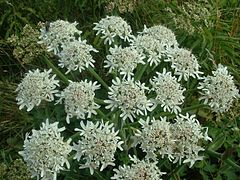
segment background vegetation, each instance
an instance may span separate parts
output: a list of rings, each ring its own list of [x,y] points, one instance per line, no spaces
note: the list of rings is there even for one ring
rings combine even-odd
[[[110,0],[24,0],[0,0],[0,138],[0,179],[28,179],[27,175],[22,176],[21,171],[16,171],[16,166],[22,166],[18,153],[22,148],[25,133],[31,131],[32,128],[38,128],[40,123],[47,113],[43,113],[44,105],[30,113],[19,110],[15,100],[15,90],[17,85],[27,70],[39,67],[48,67],[43,60],[36,58],[30,63],[25,63],[13,56],[13,47],[9,44],[7,39],[12,35],[20,36],[24,25],[29,24],[36,29],[39,22],[53,21],[61,19],[79,23],[78,28],[84,32],[84,37],[92,43],[95,37],[92,30],[93,23],[98,21],[107,15],[119,15],[131,24],[132,28],[135,33],[143,28],[144,24],[150,26],[158,24],[162,24],[173,30],[181,46],[192,50],[197,57],[203,70],[209,74],[216,66],[219,63],[226,65],[236,81],[236,86],[240,86],[240,0],[218,0],[198,1],[199,9],[206,8],[210,14],[203,14],[196,10],[192,12],[186,7],[186,2],[193,3],[196,1],[172,0],[128,0],[124,5],[123,1],[115,1],[115,7],[109,5]],[[207,158],[200,162],[196,163],[192,169],[187,168],[187,166],[169,166],[167,179],[229,179],[233,180],[240,178],[240,106],[237,101],[233,108],[226,114],[219,115],[211,113],[208,109],[202,110],[197,112],[198,118],[204,125],[209,127],[209,134],[213,138],[213,142],[208,145],[214,152],[206,150],[206,154]],[[93,179],[105,179],[108,175],[101,174],[90,177],[88,171],[82,171],[74,174],[62,173],[59,179],[70,179],[80,179],[88,176]],[[104,57],[99,54],[96,66],[99,74],[104,74],[102,64]],[[200,19],[196,19],[193,15],[197,13]],[[89,74],[82,74],[83,77]]]

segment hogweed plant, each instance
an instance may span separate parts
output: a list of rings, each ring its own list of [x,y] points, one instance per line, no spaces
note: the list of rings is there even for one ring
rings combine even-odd
[[[108,16],[94,24],[93,31],[97,33],[93,46],[82,37],[83,32],[77,29],[77,24],[61,20],[48,23],[40,29],[41,34],[38,43],[46,46],[47,50],[55,54],[58,61],[57,65],[62,69],[58,68],[53,60],[46,58],[42,58],[51,69],[31,70],[27,73],[17,88],[17,101],[20,109],[31,111],[44,101],[55,102],[51,104],[60,107],[65,113],[64,118],[53,118],[54,111],[47,121],[43,123],[39,130],[34,130],[26,135],[23,148],[19,153],[25,161],[33,177],[37,177],[41,179],[57,179],[57,174],[63,174],[69,171],[73,173],[80,172],[85,168],[90,169],[90,174],[102,179],[100,172],[108,172],[104,179],[159,179],[168,177],[168,169],[163,165],[166,161],[176,167],[187,164],[190,168],[204,159],[207,152],[216,153],[212,150],[205,151],[212,139],[208,134],[208,127],[204,127],[195,113],[202,108],[208,108],[217,113],[223,113],[230,109],[234,101],[240,97],[232,77],[225,66],[221,65],[208,76],[204,75],[196,56],[189,50],[179,46],[173,31],[162,25],[158,25],[151,27],[144,27],[143,31],[133,34],[131,27],[122,17]],[[103,62],[108,77],[101,77],[98,73],[99,61]],[[101,49],[107,49],[104,59],[94,59]],[[64,133],[66,127],[58,128],[58,123],[66,125],[68,132]],[[81,75],[86,72],[91,74],[95,79]],[[234,161],[229,160],[232,166],[238,166]],[[99,48],[96,44],[100,44],[106,48]],[[187,103],[189,97],[192,104]],[[113,80],[105,82],[109,78]],[[82,170],[73,169],[78,167]]]

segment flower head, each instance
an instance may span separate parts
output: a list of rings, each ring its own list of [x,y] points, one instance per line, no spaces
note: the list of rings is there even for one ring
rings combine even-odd
[[[98,23],[94,23],[95,25],[96,26],[92,29],[97,31],[97,35],[99,34],[103,35],[100,37],[104,39],[104,44],[108,43],[110,45],[115,41],[114,38],[117,37],[129,42],[132,37],[132,31],[130,25],[128,25],[126,21],[124,21],[121,17],[113,16],[108,16],[105,18],[101,19]]]
[[[19,109],[23,109],[26,105],[27,111],[31,111],[32,110],[34,106],[38,106],[41,102],[43,100],[49,101],[49,102],[54,100],[54,94],[58,92],[59,91],[55,89],[58,85],[59,81],[54,79],[56,75],[51,76],[50,73],[51,73],[51,69],[47,71],[45,70],[41,73],[38,68],[36,70],[28,72],[22,81],[18,86],[16,90],[18,93],[16,99],[18,101],[17,104],[20,105]]]
[[[151,112],[151,108],[152,104],[150,100],[148,100],[145,94],[145,90],[148,90],[144,83],[142,84],[138,81],[135,82],[134,79],[127,79],[129,80],[123,79],[122,81],[118,78],[115,79],[117,80],[113,80],[113,85],[109,88],[111,92],[108,92],[108,96],[110,100],[105,100],[105,102],[109,104],[105,109],[109,109],[113,110],[115,108],[119,108],[121,111],[120,117],[124,118],[122,119],[124,120],[128,118],[133,122],[133,118],[140,114],[143,115],[147,115],[147,110]]]
[[[133,47],[137,49],[140,53],[144,53],[146,55],[147,61],[148,63],[149,61],[151,67],[153,64],[158,65],[161,61],[163,57],[166,57],[166,51],[163,45],[153,36],[148,34],[140,34],[134,38],[131,44]]]
[[[119,168],[113,170],[115,173],[113,177],[111,177],[111,179],[122,180],[161,180],[161,176],[166,173],[165,172],[161,172],[157,166],[157,161],[151,162],[148,160],[140,160],[135,156],[131,157],[130,155],[130,160],[134,163],[130,166],[125,166],[127,165],[119,166]]]
[[[117,149],[123,150],[121,146],[122,143],[123,145],[123,141],[120,141],[121,137],[117,136],[118,132],[114,130],[113,124],[109,124],[109,122],[103,123],[103,121],[101,122],[97,121],[95,125],[93,122],[87,121],[86,125],[81,121],[80,125],[82,129],[75,129],[75,130],[80,132],[81,139],[77,142],[79,143],[73,145],[73,150],[78,152],[76,153],[75,157],[73,158],[78,160],[78,161],[82,158],[85,162],[85,164],[80,165],[80,169],[85,168],[90,168],[90,173],[93,174],[95,169],[101,167],[100,170],[101,171],[107,167],[108,165],[115,166],[114,160],[114,155]]]
[[[166,52],[170,50],[174,49],[178,47],[178,43],[176,39],[175,35],[171,30],[164,26],[160,25],[158,25],[148,28],[145,25],[143,32],[140,34],[146,34],[151,35],[154,39],[158,40],[160,44],[162,44],[166,51]]]
[[[191,52],[191,51],[181,48],[177,48],[173,50],[171,54],[171,58],[170,59],[166,59],[165,61],[169,61],[172,63],[171,66],[174,70],[174,74],[178,76],[178,80],[179,82],[182,78],[183,79],[186,81],[191,77],[200,79],[200,75],[204,73],[200,71],[199,70],[200,66],[198,63],[197,59]]]
[[[82,32],[80,31],[76,28],[77,24],[76,22],[72,23],[68,22],[69,21],[58,20],[50,23],[48,22],[45,23],[45,27],[41,28],[40,30],[41,32],[40,39],[39,43],[42,44],[42,43],[46,45],[49,51],[53,51],[56,54],[60,52],[61,50],[61,45],[65,43],[66,42],[72,41],[79,38]]]
[[[137,131],[136,135],[138,138],[138,143],[141,143],[140,147],[143,151],[147,153],[147,154],[146,158],[156,160],[157,155],[161,155],[163,158],[166,154],[169,157],[171,157],[172,151],[172,145],[174,142],[174,138],[173,140],[171,129],[171,125],[170,123],[166,121],[166,117],[162,118],[160,116],[160,120],[150,119],[148,116],[145,122],[142,118],[139,122],[142,126],[142,130],[141,131]]]
[[[87,44],[86,41],[81,41],[80,39],[78,40],[74,40],[65,43],[61,45],[62,50],[57,54],[60,59],[59,58],[59,63],[58,65],[63,68],[64,67],[68,68],[66,74],[70,72],[70,71],[74,71],[78,69],[79,71],[80,72],[86,68],[87,68],[90,66],[94,67],[93,63],[95,62],[93,59],[91,54],[90,53],[91,51],[95,52],[99,52],[97,50],[92,47],[92,46]]]
[[[143,53],[138,52],[135,48],[131,47],[122,48],[122,47],[115,46],[114,48],[110,48],[110,55],[107,55],[107,60],[105,60],[106,65],[104,67],[108,68],[109,66],[109,72],[112,72],[112,70],[116,70],[120,72],[120,74],[123,74],[125,78],[125,76],[131,77],[129,76],[134,75],[133,72],[133,71],[137,66],[139,63],[144,64],[146,63],[143,60],[145,57]]]
[[[173,160],[174,158],[174,163],[178,161],[179,161],[180,165],[183,158],[184,159],[183,163],[187,163],[190,162],[190,167],[192,167],[194,163],[198,160],[202,160],[204,158],[198,154],[201,151],[205,151],[203,150],[205,149],[198,145],[200,140],[206,140],[204,141],[210,140],[211,142],[211,138],[207,136],[207,128],[203,128],[199,123],[195,116],[196,115],[192,115],[186,114],[185,116],[180,114],[180,115],[176,117],[175,122],[172,126],[171,129],[173,137],[173,138],[175,142],[172,147],[173,152],[172,154]]]
[[[94,102],[95,93],[94,91],[98,89],[100,89],[100,85],[97,84],[97,82],[95,82],[84,80],[86,81],[75,82],[71,82],[70,80],[70,83],[60,94],[56,95],[60,97],[61,98],[57,101],[60,102],[64,101],[65,109],[67,115],[66,119],[67,123],[70,123],[70,118],[74,117],[75,116],[78,118],[85,119],[87,114],[87,118],[90,118],[92,114],[98,114],[95,110],[99,108],[100,106]]]
[[[57,173],[61,170],[65,169],[63,164],[67,164],[66,165],[69,170],[70,165],[67,159],[68,156],[72,150],[70,144],[71,138],[66,142],[63,141],[63,137],[61,137],[61,132],[65,130],[66,127],[58,128],[58,122],[50,124],[47,118],[46,123],[42,123],[42,127],[40,127],[40,130],[33,130],[31,135],[27,134],[24,143],[24,150],[19,152],[19,153],[23,158],[32,174],[32,177],[39,176],[43,179],[52,179],[56,180],[57,176]]]
[[[152,85],[152,90],[156,93],[156,97],[153,101],[157,104],[155,105],[160,104],[164,111],[174,112],[176,114],[179,112],[181,112],[181,108],[178,106],[180,105],[184,102],[184,98],[183,93],[185,90],[185,88],[183,88],[182,89],[181,84],[178,83],[176,77],[172,76],[171,73],[172,72],[166,72],[166,69],[164,68],[162,73],[158,73],[157,71],[157,76],[153,78],[150,82]]]
[[[213,76],[208,76],[203,78],[203,82],[200,82],[200,86],[197,88],[202,90],[200,100],[204,100],[204,104],[208,104],[212,109],[215,112],[220,112],[220,113],[228,111],[232,104],[234,100],[240,97],[239,92],[233,81],[233,76],[230,75],[227,69],[227,67],[222,66],[224,65],[219,64],[217,70],[212,72]]]

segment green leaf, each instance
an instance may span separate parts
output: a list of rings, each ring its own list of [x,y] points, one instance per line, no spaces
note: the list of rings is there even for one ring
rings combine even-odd
[[[220,134],[215,141],[210,144],[209,148],[215,151],[219,149],[224,143],[226,139],[226,135],[224,134]]]
[[[228,170],[223,172],[223,173],[226,177],[226,179],[232,179],[230,180],[238,179],[239,176],[237,176],[236,172],[230,169],[228,169]]]

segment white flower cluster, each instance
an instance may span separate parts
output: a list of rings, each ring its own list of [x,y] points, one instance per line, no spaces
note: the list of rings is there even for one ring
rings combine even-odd
[[[173,160],[174,163],[178,161],[181,164],[182,159],[186,159],[182,163],[186,163],[190,162],[190,167],[192,167],[195,162],[195,161],[204,159],[203,158],[203,157],[198,154],[201,151],[205,151],[203,150],[205,149],[198,145],[198,144],[200,140],[204,140],[206,141],[211,140],[207,133],[208,129],[206,128],[201,127],[198,120],[196,119],[195,115],[191,115],[191,116],[187,113],[185,116],[180,114],[180,115],[175,118],[175,122],[172,126],[171,129],[173,138],[175,142],[172,148],[173,154],[172,154],[174,161]]]
[[[57,103],[60,102],[64,101],[65,109],[67,115],[66,119],[67,123],[70,123],[70,118],[74,117],[75,116],[78,118],[85,119],[86,114],[88,119],[89,118],[90,118],[92,114],[98,114],[95,110],[99,108],[100,106],[94,102],[95,93],[94,91],[98,89],[100,89],[100,85],[97,84],[97,82],[94,82],[85,80],[85,81],[76,82],[72,82],[70,81],[69,85],[59,94],[56,95],[60,97],[60,98]]]
[[[178,82],[182,80],[189,81],[190,77],[204,80],[197,89],[202,89],[200,100],[204,100],[204,104],[208,104],[215,112],[225,112],[230,108],[235,98],[240,97],[238,90],[233,81],[233,77],[228,72],[226,67],[219,65],[217,70],[212,72],[214,76],[200,77],[202,73],[196,57],[188,50],[180,48],[175,36],[171,30],[161,25],[148,28],[145,26],[143,31],[134,38],[131,28],[121,17],[108,16],[95,24],[94,30],[104,39],[104,44],[108,43],[110,45],[120,39],[130,42],[130,47],[117,46],[111,47],[105,61],[105,67],[109,68],[109,72],[117,72],[119,76],[112,80],[112,84],[109,88],[95,72],[94,76],[109,90],[108,97],[104,101],[106,108],[112,110],[108,115],[113,117],[120,114],[120,118],[124,123],[127,118],[132,122],[138,118],[150,115],[152,117],[155,113],[148,113],[160,105],[165,112],[175,113],[176,117],[172,122],[168,122],[166,117],[157,119],[148,117],[139,120],[142,129],[136,130],[135,137],[141,149],[146,155],[145,160],[140,160],[135,156],[129,158],[134,163],[130,166],[125,164],[114,170],[115,174],[111,179],[130,180],[160,179],[163,174],[157,167],[157,157],[167,158],[174,163],[190,163],[191,168],[197,160],[204,159],[200,154],[204,149],[199,142],[211,140],[207,133],[208,129],[200,125],[195,115],[185,115],[179,114],[185,98],[183,94],[186,89]],[[80,169],[89,168],[92,175],[98,168],[102,171],[109,166],[115,166],[115,160],[114,155],[117,150],[124,150],[121,146],[124,143],[118,135],[118,131],[114,129],[114,123],[99,121],[95,122],[89,121],[80,121],[80,129],[75,129],[80,136],[78,142],[70,146],[71,139],[64,143],[61,133],[65,128],[58,128],[58,122],[51,124],[47,120],[39,130],[32,130],[32,135],[27,134],[24,143],[24,150],[19,152],[27,163],[32,175],[45,179],[56,179],[59,171],[64,169],[64,165],[70,168],[67,158],[72,150],[77,151],[74,157],[79,163]],[[70,119],[74,117],[84,120],[100,113],[100,106],[96,102],[95,93],[100,87],[99,83],[86,80],[75,82],[69,81],[69,85],[60,92],[55,88],[59,86],[59,81],[55,79],[55,75],[51,75],[51,70],[42,72],[38,69],[34,71],[29,71],[16,90],[18,94],[17,99],[20,110],[26,106],[28,111],[39,105],[42,100],[53,101],[55,95],[59,98],[56,104],[63,102],[66,114],[66,122],[70,124]],[[87,68],[93,67],[95,61],[90,53],[99,52],[79,36],[83,33],[76,28],[77,23],[70,23],[66,21],[59,20],[48,24],[41,30],[40,43],[46,44],[49,51],[53,51],[60,58],[58,66],[67,68],[66,73],[77,70],[81,72]],[[138,72],[142,73],[148,65],[156,67],[150,67],[145,74],[151,75],[150,71],[159,68],[164,69],[150,79],[151,90],[143,83],[134,79],[134,72],[138,64],[147,64]],[[163,68],[167,62],[171,63],[172,72]],[[152,99],[148,99],[145,91],[152,92]],[[157,66],[165,60],[163,67]],[[123,130],[123,122],[119,129]],[[118,112],[112,114],[116,108]]]
[[[75,129],[75,130],[80,132],[81,139],[79,140],[77,144],[73,143],[73,150],[78,152],[76,153],[75,157],[73,158],[78,160],[83,159],[85,162],[85,164],[80,165],[80,169],[85,168],[90,168],[90,173],[93,174],[95,169],[101,167],[100,170],[101,171],[107,167],[108,165],[115,166],[114,160],[114,155],[117,149],[123,150],[121,146],[123,142],[119,136],[117,136],[118,132],[114,130],[113,124],[109,124],[109,122],[103,123],[103,121],[101,122],[97,121],[95,125],[93,122],[87,121],[86,125],[81,121],[80,125],[82,129]]]
[[[181,48],[176,48],[172,51],[171,56],[171,58],[164,60],[166,61],[170,61],[171,63],[171,68],[175,69],[174,70],[174,74],[178,76],[178,81],[181,81],[179,80],[184,79],[186,82],[191,77],[200,79],[200,75],[204,73],[200,71],[199,70],[200,66],[198,63],[197,59],[191,52],[191,51]]]
[[[200,100],[204,100],[204,104],[208,104],[212,109],[215,112],[220,112],[220,113],[228,111],[232,104],[234,100],[240,97],[239,92],[233,81],[233,76],[230,75],[227,69],[227,67],[222,66],[224,65],[219,64],[217,69],[216,71],[212,71],[213,76],[208,76],[203,78],[203,82],[200,82],[200,86],[197,88],[202,90]]]
[[[113,38],[117,37],[129,42],[131,38],[132,40],[133,35],[130,33],[132,33],[132,29],[131,29],[130,25],[128,25],[126,21],[124,21],[121,17],[115,16],[108,16],[105,18],[101,19],[98,23],[94,23],[95,25],[96,26],[92,29],[97,31],[97,35],[100,34],[102,35],[101,38],[104,39],[104,44],[107,44],[111,45],[116,40]]]
[[[145,90],[150,90],[144,85],[146,84],[139,82],[141,81],[134,81],[134,79],[123,79],[122,82],[119,78],[115,78],[117,79],[112,81],[113,85],[109,88],[111,92],[108,92],[108,96],[110,100],[105,100],[104,102],[110,105],[106,105],[106,109],[111,109],[111,111],[115,108],[119,108],[121,111],[120,117],[124,120],[128,118],[133,122],[136,117],[136,115],[147,115],[147,110],[151,112],[152,101],[148,100],[145,94]]]
[[[198,145],[202,139],[206,141],[211,139],[207,134],[207,128],[202,128],[195,116],[195,115],[186,114],[186,116],[180,114],[180,115],[175,118],[175,123],[166,122],[166,118],[159,118],[162,120],[158,120],[147,118],[146,122],[145,120],[140,120],[140,124],[142,125],[142,131],[137,130],[136,136],[138,137],[138,141],[141,145],[142,150],[147,153],[146,157],[151,159],[156,160],[157,154],[163,157],[167,156],[170,161],[174,160],[173,163],[179,162],[181,165],[182,159],[184,159],[183,163],[187,163],[190,162],[190,167],[192,167],[196,160],[202,160],[203,157],[197,154],[205,149]]]
[[[157,161],[151,162],[148,160],[140,160],[135,156],[131,157],[130,155],[130,160],[134,163],[130,166],[126,166],[125,163],[123,166],[119,166],[119,168],[113,170],[115,173],[113,177],[111,177],[111,179],[122,180],[161,180],[161,176],[164,174],[166,174],[165,172],[161,172],[157,166]]]
[[[151,67],[153,64],[158,65],[164,58],[164,60],[169,59],[169,54],[173,49],[178,48],[178,43],[174,34],[171,30],[163,26],[159,25],[148,28],[144,25],[144,31],[140,32],[138,36],[134,38],[131,45],[135,47],[139,51],[145,53],[147,57],[147,60],[150,64]]]
[[[139,122],[142,126],[142,131],[138,130],[136,134],[135,134],[138,138],[138,143],[142,144],[141,145],[140,148],[145,152],[147,153],[146,158],[150,158],[154,160],[156,160],[157,155],[159,154],[163,157],[162,158],[166,155],[171,157],[172,152],[172,148],[171,148],[174,142],[174,140],[172,136],[171,128],[171,124],[170,123],[166,121],[166,117],[162,118],[161,116],[159,121],[154,119],[156,118],[150,119],[148,116],[145,122],[142,118]]]
[[[72,23],[68,22],[69,21],[58,20],[54,22],[46,22],[44,27],[41,29],[40,30],[41,32],[40,39],[39,43],[42,44],[42,43],[46,45],[49,51],[53,51],[56,54],[60,52],[61,50],[61,45],[68,42],[72,41],[80,36],[82,32],[80,31],[76,28],[77,24],[76,22]]]
[[[64,170],[64,164],[66,164],[68,170],[71,167],[67,159],[72,149],[70,145],[71,139],[66,142],[63,141],[63,137],[61,137],[61,132],[65,130],[66,127],[58,128],[58,122],[50,124],[47,118],[46,123],[42,123],[42,127],[40,127],[40,130],[32,130],[32,135],[26,134],[26,138],[24,142],[24,150],[19,152],[19,153],[23,158],[27,165],[33,177],[37,176],[37,178],[47,179],[51,179],[56,180],[57,178],[57,174],[60,170]]]
[[[109,68],[109,72],[113,72],[111,71],[116,70],[121,74],[129,77],[134,75],[133,72],[133,71],[137,66],[139,63],[144,64],[146,63],[143,61],[145,57],[146,56],[142,53],[138,52],[135,48],[131,47],[127,47],[123,48],[119,46],[115,46],[114,48],[110,48],[110,55],[107,55],[107,60],[105,60],[106,65],[103,67]]]
[[[58,92],[58,90],[56,90],[56,87],[59,86],[59,81],[54,79],[56,75],[52,75],[52,77],[50,74],[52,70],[51,69],[47,71],[45,70],[41,73],[38,68],[36,70],[28,72],[22,81],[18,86],[16,90],[17,94],[16,100],[18,101],[17,104],[20,105],[19,108],[20,110],[24,108],[25,106],[27,107],[27,111],[31,111],[34,107],[34,106],[38,106],[40,104],[42,100],[48,101],[50,102],[54,100],[54,94]]]
[[[148,34],[139,34],[139,35],[135,37],[131,44],[131,46],[132,46],[137,49],[140,53],[144,53],[146,55],[147,61],[148,63],[149,61],[151,67],[153,64],[158,65],[161,61],[166,55],[166,51],[164,47],[157,39],[152,36]]]
[[[90,66],[93,67],[95,66],[93,64],[95,61],[90,53],[91,51],[95,52],[99,52],[97,50],[90,45],[87,44],[85,40],[83,41],[79,40],[74,40],[70,42],[66,43],[61,46],[62,48],[62,50],[57,54],[60,59],[59,60],[59,64],[58,64],[61,68],[65,67],[68,69],[66,73],[66,74],[70,72],[71,71],[79,70],[79,72],[81,72]]]
[[[153,78],[150,82],[153,88],[152,89],[156,94],[156,96],[154,100],[152,101],[156,103],[155,107],[158,104],[160,104],[164,111],[175,112],[173,113],[178,114],[180,111],[181,113],[181,108],[178,106],[180,105],[184,102],[184,98],[183,93],[185,90],[185,88],[183,88],[182,89],[181,84],[178,83],[176,77],[172,76],[171,72],[167,72],[165,68],[164,68],[162,73],[157,72],[157,76]]]
[[[166,52],[166,53],[171,50],[177,48],[178,48],[179,45],[176,39],[175,35],[171,30],[164,26],[160,25],[155,25],[157,26],[153,26],[149,28],[148,29],[145,25],[142,34],[147,34],[152,36],[153,38],[158,40],[161,45],[165,48]]]
[[[62,68],[67,68],[66,74],[70,72],[70,71],[74,71],[78,69],[80,73],[81,72],[90,66],[93,67],[95,66],[93,64],[95,61],[90,53],[91,51],[94,52],[99,52],[92,46],[87,44],[86,40],[81,40],[80,34],[83,33],[76,28],[77,23],[69,23],[68,21],[58,20],[57,21],[49,23],[50,24],[45,23],[47,27],[42,28],[41,30],[41,34],[39,43],[44,43],[47,47],[49,51],[53,50],[55,54],[59,57],[59,63],[58,65]]]

